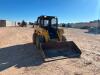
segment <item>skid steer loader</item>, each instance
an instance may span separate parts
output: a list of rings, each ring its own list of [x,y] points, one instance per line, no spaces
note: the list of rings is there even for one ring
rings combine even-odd
[[[57,17],[53,16],[39,16],[37,19],[37,23],[38,24],[34,25],[34,27],[33,42],[35,45],[37,49],[41,50],[41,52],[43,56],[43,58],[52,58],[60,56],[71,57],[80,57],[81,52],[77,46],[76,46],[74,42],[70,41],[66,41],[66,39],[63,35],[64,31],[63,29],[58,27],[58,21]]]

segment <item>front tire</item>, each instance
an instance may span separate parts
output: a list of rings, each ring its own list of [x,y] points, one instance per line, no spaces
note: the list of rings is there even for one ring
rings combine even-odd
[[[68,40],[64,37],[66,36],[62,36],[62,42],[64,42]]]
[[[43,37],[41,36],[37,36],[36,39],[36,46],[39,50],[41,48],[41,44],[45,42]]]
[[[41,44],[45,42],[45,41],[44,37],[40,36],[37,36],[36,39],[36,48],[38,48],[42,58],[43,58],[43,61],[45,61],[44,58],[45,60],[45,55],[41,46]]]

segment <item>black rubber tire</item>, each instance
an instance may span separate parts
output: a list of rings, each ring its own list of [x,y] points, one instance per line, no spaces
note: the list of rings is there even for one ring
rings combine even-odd
[[[40,36],[37,36],[36,39],[36,45],[39,50],[41,47],[41,43],[44,43],[45,41],[44,37]]]
[[[66,36],[62,36],[62,40],[63,42],[68,40],[64,37]]]
[[[36,47],[39,51],[44,62],[45,60],[45,55],[42,49],[41,48],[41,43],[45,42],[44,41],[44,37],[40,36],[37,36],[36,39]],[[40,41],[41,40],[43,41]]]
[[[33,44],[36,44],[36,40],[37,34],[35,32],[33,35],[32,41],[33,39]]]
[[[40,49],[40,45],[39,36],[37,36],[36,39],[36,46],[39,50]]]

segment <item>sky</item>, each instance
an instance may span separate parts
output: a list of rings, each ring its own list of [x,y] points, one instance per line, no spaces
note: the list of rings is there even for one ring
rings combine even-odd
[[[67,22],[71,23],[74,22],[72,23],[79,22],[86,22],[94,20],[100,19],[100,0],[0,0],[0,19],[4,19],[14,21],[23,21],[21,20],[29,21],[33,22],[36,21],[37,17],[41,15],[46,15],[57,16],[59,20],[59,23],[69,23]]]

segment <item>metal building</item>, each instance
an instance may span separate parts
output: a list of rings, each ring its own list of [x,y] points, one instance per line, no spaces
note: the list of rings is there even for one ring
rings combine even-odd
[[[0,20],[0,27],[4,27],[11,26],[16,26],[16,23],[11,21],[4,20]]]

